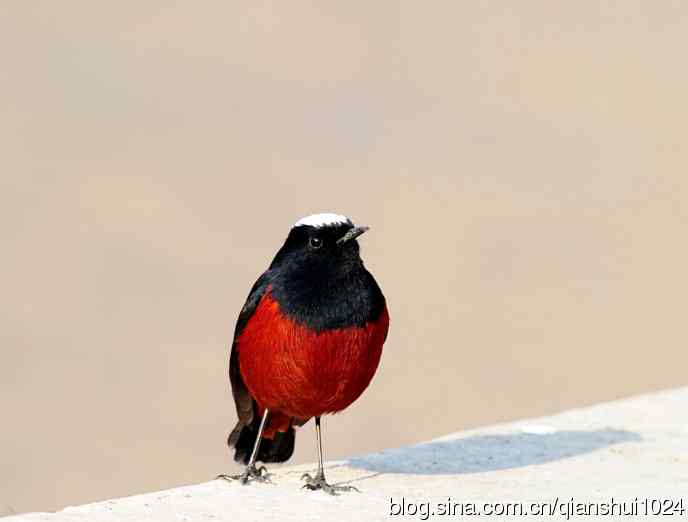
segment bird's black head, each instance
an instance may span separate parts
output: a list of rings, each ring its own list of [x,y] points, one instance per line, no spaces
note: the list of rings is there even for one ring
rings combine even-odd
[[[323,280],[334,281],[346,276],[362,263],[359,253],[359,246],[356,238],[369,229],[364,226],[355,226],[347,217],[336,214],[316,214],[299,220],[292,228],[284,244],[275,257],[269,269],[278,269],[283,275],[295,278],[306,278],[312,280]]]
[[[273,260],[267,273],[273,297],[278,301],[283,312],[298,322],[320,331],[324,329],[338,328],[355,325],[360,326],[378,317],[384,305],[384,298],[372,275],[366,270],[360,257],[359,246],[356,238],[366,231],[369,227],[355,226],[347,217],[336,214],[316,214],[299,220],[292,228],[284,244]]]

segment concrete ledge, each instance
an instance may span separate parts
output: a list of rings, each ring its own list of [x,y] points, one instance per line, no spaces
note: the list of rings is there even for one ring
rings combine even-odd
[[[688,387],[569,411],[553,416],[493,426],[454,434],[414,446],[328,463],[328,479],[332,482],[356,485],[362,493],[347,493],[334,497],[301,489],[300,474],[314,469],[313,465],[273,468],[272,484],[254,484],[243,486],[218,480],[191,486],[68,508],[56,513],[32,513],[5,518],[2,522],[122,521],[305,520],[386,520],[406,502],[406,515],[413,519],[426,519],[433,510],[438,516],[441,510],[475,509],[484,514],[484,508],[502,510],[505,503],[518,503],[529,515],[532,502],[550,502],[540,509],[552,510],[554,515],[543,514],[532,519],[565,519],[570,500],[590,504],[587,509],[600,509],[601,502],[627,502],[614,509],[638,510],[639,516],[644,513],[644,499],[670,499],[677,503],[682,497],[684,513],[673,518],[686,518],[688,512]],[[606,516],[605,520],[630,519],[616,511],[617,516]],[[427,508],[416,504],[428,502]]]

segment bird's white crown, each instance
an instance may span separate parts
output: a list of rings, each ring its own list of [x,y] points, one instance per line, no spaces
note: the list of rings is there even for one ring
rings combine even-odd
[[[323,227],[329,225],[348,224],[352,224],[350,219],[343,215],[332,213],[320,213],[307,216],[300,219],[294,224],[294,227],[303,226]]]

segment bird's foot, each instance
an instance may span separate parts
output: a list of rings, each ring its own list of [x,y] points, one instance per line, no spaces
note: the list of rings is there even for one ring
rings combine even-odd
[[[230,475],[222,474],[217,476],[216,478],[225,480],[230,482],[238,480],[243,486],[251,481],[262,482],[270,482],[270,474],[265,466],[256,467],[255,465],[249,465],[241,474],[235,475]]]
[[[305,480],[306,483],[301,487],[303,488],[311,490],[322,490],[331,495],[336,495],[340,492],[347,492],[352,491],[361,492],[353,486],[347,485],[332,485],[327,483],[323,472],[319,471],[313,478],[309,473],[302,474],[301,480]]]

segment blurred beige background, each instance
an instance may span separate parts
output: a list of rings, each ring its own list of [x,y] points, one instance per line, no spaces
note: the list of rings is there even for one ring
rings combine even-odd
[[[335,210],[373,227],[361,242],[365,259],[388,297],[393,324],[379,373],[364,397],[347,412],[324,421],[326,454],[331,459],[419,441],[466,427],[549,412],[644,391],[686,384],[687,225],[688,4],[681,2],[252,2],[50,2],[7,0],[0,7],[0,144],[0,223],[3,249],[0,258],[0,514],[39,510],[200,481],[237,470],[224,443],[235,415],[226,376],[228,350],[236,316],[248,291],[298,217],[315,211]],[[300,431],[294,463],[315,460],[312,424]]]

